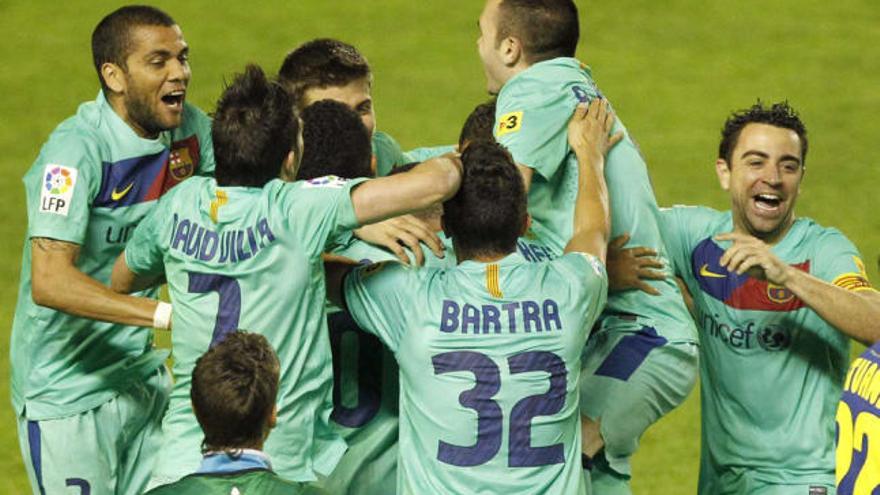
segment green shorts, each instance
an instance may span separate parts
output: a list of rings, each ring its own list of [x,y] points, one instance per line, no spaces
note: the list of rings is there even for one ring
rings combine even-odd
[[[635,318],[611,316],[603,319],[598,330],[591,335],[584,350],[580,380],[580,408],[583,415],[593,420],[600,419],[600,431],[605,444],[604,453],[610,469],[627,477],[631,475],[630,458],[636,451],[640,437],[649,426],[683,402],[694,386],[698,372],[698,344],[689,342],[669,343],[651,326]]]
[[[163,366],[147,379],[134,385],[109,401],[96,408],[76,415],[54,419],[35,421],[21,415],[17,420],[19,443],[32,489],[35,494],[89,494],[94,495],[143,493],[159,451],[161,422],[167,403],[171,384],[168,371]]]

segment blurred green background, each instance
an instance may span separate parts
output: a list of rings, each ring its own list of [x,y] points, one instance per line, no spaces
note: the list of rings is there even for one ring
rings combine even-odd
[[[861,250],[876,283],[880,235],[877,190],[880,132],[880,56],[880,9],[875,0],[755,0],[579,1],[582,35],[577,56],[592,67],[599,85],[638,141],[648,161],[659,204],[705,204],[724,209],[729,202],[718,186],[712,169],[721,125],[728,112],[761,100],[788,99],[801,113],[809,129],[810,155],[797,212],[841,229]],[[454,142],[469,110],[486,97],[484,78],[475,45],[481,1],[339,0],[246,3],[217,0],[155,3],[177,19],[191,48],[192,79],[188,99],[210,112],[224,82],[251,61],[274,73],[288,50],[313,37],[336,37],[354,44],[367,56],[374,70],[374,96],[379,128],[395,136],[405,149],[422,145]],[[0,120],[0,197],[5,205],[0,237],[0,402],[0,493],[27,493],[28,487],[17,443],[14,415],[8,401],[8,337],[15,304],[26,218],[21,178],[51,130],[99,90],[90,55],[90,33],[101,17],[122,4],[108,1],[17,1],[0,1]],[[696,391],[685,404],[648,431],[635,458],[634,491],[645,494],[695,493],[699,454],[699,400]]]

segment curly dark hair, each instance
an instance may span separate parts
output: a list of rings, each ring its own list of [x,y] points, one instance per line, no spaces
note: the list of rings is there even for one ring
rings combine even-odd
[[[759,100],[749,108],[733,112],[726,121],[721,131],[722,139],[719,146],[718,158],[726,160],[728,164],[731,163],[731,155],[736,145],[743,128],[750,123],[759,123],[792,130],[798,135],[801,145],[801,163],[805,164],[808,147],[807,131],[797,112],[785,101],[774,103],[768,107]]]
[[[297,175],[297,180],[307,180],[328,175],[335,175],[343,178],[372,177],[371,165],[372,153],[371,136],[358,115],[345,104],[331,100],[321,100],[304,109],[302,113],[304,150],[302,160]]]

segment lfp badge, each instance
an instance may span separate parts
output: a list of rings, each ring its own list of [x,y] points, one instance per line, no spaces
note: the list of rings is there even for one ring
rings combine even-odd
[[[44,186],[41,191],[40,211],[67,216],[69,211],[69,207],[72,199],[77,177],[77,169],[62,166],[55,164],[48,164],[45,169],[44,174]]]

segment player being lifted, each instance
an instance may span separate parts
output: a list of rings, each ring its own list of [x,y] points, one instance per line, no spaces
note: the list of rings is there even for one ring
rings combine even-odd
[[[601,96],[589,69],[574,58],[579,35],[578,12],[572,0],[488,0],[480,17],[478,49],[485,70],[489,92],[498,94],[495,134],[497,141],[508,148],[519,166],[528,191],[529,209],[535,224],[543,228],[543,235],[560,250],[572,236],[573,205],[579,173],[574,156],[566,141],[566,122],[575,105]],[[668,279],[649,281],[653,295],[637,290],[611,292],[598,329],[588,343],[581,380],[582,413],[588,418],[584,430],[584,450],[591,457],[601,450],[591,474],[593,490],[597,494],[629,492],[630,458],[637,448],[640,436],[651,424],[683,401],[695,383],[698,353],[696,331],[675,283]],[[644,160],[621,122],[615,127],[625,133],[624,141],[609,153],[606,175],[611,203],[611,230],[614,238],[628,233],[633,243],[653,248],[665,262],[666,254],[658,223],[658,210]]]
[[[81,104],[75,116],[64,121],[53,132],[23,180],[27,194],[28,227],[10,349],[12,402],[18,419],[19,440],[33,493],[63,493],[75,489],[92,494],[141,493],[158,454],[160,420],[167,402],[168,377],[162,364],[167,354],[151,351],[151,326],[167,326],[171,307],[154,299],[116,294],[107,288],[112,265],[132,231],[166,191],[195,173],[211,173],[214,165],[208,116],[185,101],[191,75],[188,59],[189,50],[179,26],[165,13],[152,7],[130,6],[113,11],[99,22],[92,35],[92,55],[102,89],[94,101]],[[139,295],[154,296],[152,289]]]
[[[805,171],[807,136],[805,126],[786,102],[766,107],[760,103],[731,115],[724,126],[715,167],[722,188],[730,193],[732,210],[723,212],[701,207],[677,207],[663,211],[663,228],[677,274],[683,278],[693,299],[695,315],[701,331],[701,398],[702,448],[699,493],[708,495],[721,493],[834,494],[834,416],[848,359],[850,337],[866,343],[880,339],[880,295],[871,288],[857,250],[837,229],[823,227],[808,218],[796,218],[794,208]],[[837,413],[840,442],[853,442],[853,416]],[[876,479],[876,471],[841,469],[849,483]],[[853,457],[850,452],[838,458],[844,465]]]
[[[386,176],[394,167],[415,161],[423,161],[433,156],[452,151],[454,147],[421,148],[403,154],[398,143],[389,135],[376,129],[376,116],[371,92],[373,81],[371,69],[365,57],[353,46],[338,40],[322,38],[304,43],[286,55],[278,74],[279,81],[290,91],[299,111],[320,100],[334,100],[347,105],[360,116],[371,137],[373,153],[371,162],[374,174],[378,176]],[[436,256],[442,257],[444,248],[440,240],[424,224],[409,216],[403,216],[357,231],[358,237],[392,250],[401,261],[408,263],[409,259],[401,244],[410,248],[418,264],[423,262],[423,252],[420,241],[429,246]]]
[[[197,471],[176,482],[150,491],[148,495],[191,495],[230,494],[290,495],[315,492],[279,477],[273,472],[270,459],[262,450],[265,440],[277,423],[277,410],[276,401],[279,384],[280,364],[277,356],[263,335],[236,331],[230,333],[220,342],[197,359],[192,376],[191,397],[194,413],[205,436],[202,446],[203,458]]]
[[[347,181],[333,176],[292,183],[302,148],[299,121],[287,92],[278,84],[268,82],[260,69],[251,65],[224,92],[217,105],[212,133],[217,160],[216,179],[200,178],[176,188],[136,230],[113,271],[113,288],[124,292],[148,282],[151,277],[165,273],[174,310],[174,327],[187,330],[173,334],[175,384],[163,426],[162,461],[158,464],[151,485],[173,481],[197,468],[201,433],[192,414],[188,383],[196,358],[230,331],[242,327],[265,335],[277,351],[282,365],[278,407],[278,425],[264,447],[274,460],[278,475],[294,481],[311,481],[332,471],[346,447],[328,423],[332,402],[332,366],[324,310],[325,298],[321,256],[332,240],[355,227],[420,208],[449,197],[457,190],[461,174],[458,159],[448,155],[425,162],[410,173],[388,178]]]
[[[498,144],[484,141],[471,143],[462,154],[465,174],[459,192],[443,205],[443,228],[452,239],[460,265],[450,269],[410,268],[393,262],[357,268],[346,275],[345,265],[328,268],[328,294],[346,308],[362,329],[375,334],[394,352],[400,366],[400,436],[397,492],[404,494],[447,493],[584,493],[580,448],[577,380],[581,353],[590,328],[605,301],[607,287],[603,264],[608,232],[607,194],[602,173],[604,152],[620,138],[607,138],[613,122],[605,103],[595,101],[588,110],[581,106],[572,121],[572,142],[582,162],[573,236],[561,257],[546,263],[529,263],[516,253],[516,241],[529,223],[523,182],[509,154]]]

